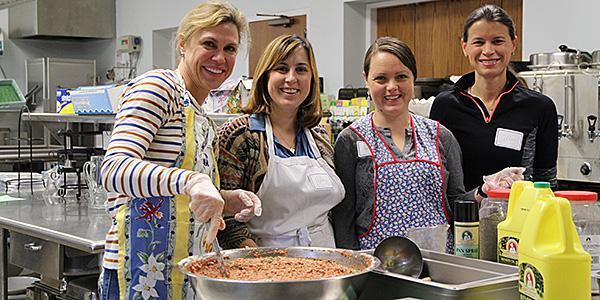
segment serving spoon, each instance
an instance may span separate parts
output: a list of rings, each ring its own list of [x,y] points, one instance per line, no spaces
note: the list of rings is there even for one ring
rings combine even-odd
[[[397,236],[385,238],[377,247],[374,252],[374,256],[380,259],[381,263],[380,267],[385,270],[395,273],[419,278],[420,275],[423,269],[423,260],[421,252],[417,245],[408,238]]]
[[[208,233],[209,223],[204,223],[203,229],[199,230],[196,239],[200,239],[203,246],[203,250],[207,253],[213,251],[215,252],[215,256],[217,263],[217,267],[223,277],[227,278],[231,277],[229,273],[224,262],[224,258],[221,251],[222,250],[216,237],[211,244],[206,243],[205,235]]]

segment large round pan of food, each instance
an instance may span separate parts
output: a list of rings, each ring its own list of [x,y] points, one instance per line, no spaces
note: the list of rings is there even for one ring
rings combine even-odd
[[[213,252],[200,256],[189,256],[178,263],[178,268],[190,278],[198,299],[287,299],[357,299],[364,286],[369,273],[379,265],[379,260],[372,255],[349,250],[339,249],[308,247],[291,247],[287,248],[251,248],[228,250],[222,251],[226,270],[228,277],[224,277]]]

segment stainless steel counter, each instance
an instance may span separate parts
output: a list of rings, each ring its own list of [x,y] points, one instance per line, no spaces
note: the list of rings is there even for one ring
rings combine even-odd
[[[7,245],[9,233],[26,236],[39,240],[47,241],[60,247],[62,254],[65,247],[73,248],[88,253],[101,253],[104,248],[104,241],[105,235],[109,228],[111,220],[104,210],[92,209],[87,207],[86,203],[79,204],[71,203],[49,206],[45,204],[41,194],[31,194],[23,192],[19,195],[11,194],[15,197],[25,198],[25,200],[18,201],[0,202],[0,240],[2,244],[0,248],[0,299],[7,299],[7,275],[8,253]],[[60,281],[62,278],[49,278],[54,282]],[[48,257],[49,260],[62,260],[62,258]]]

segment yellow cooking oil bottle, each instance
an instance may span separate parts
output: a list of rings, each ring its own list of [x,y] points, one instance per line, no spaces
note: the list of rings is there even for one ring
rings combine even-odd
[[[545,195],[540,197],[532,207],[522,230],[518,253],[519,279],[519,289],[520,299],[543,299],[547,300],[558,299],[591,299],[591,285],[590,281],[591,273],[591,257],[583,248],[571,216],[571,207],[569,201],[564,198]]]
[[[522,229],[527,216],[531,208],[542,195],[554,196],[552,191],[548,182],[543,182],[517,181],[512,184],[508,202],[508,207],[506,219],[498,224],[497,228],[498,232],[498,240],[497,262],[516,266],[518,261],[519,243]]]

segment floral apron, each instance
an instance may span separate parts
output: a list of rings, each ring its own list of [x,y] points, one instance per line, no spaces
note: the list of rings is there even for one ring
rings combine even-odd
[[[410,115],[411,127],[415,151],[415,158],[408,160],[399,160],[376,128],[371,114],[360,119],[350,127],[369,147],[374,165],[374,194],[373,213],[369,230],[358,236],[360,249],[373,249],[384,239],[391,236],[406,236],[408,228],[417,227],[428,227],[443,224],[448,224],[446,205],[443,201],[443,183],[441,158],[438,149],[439,135],[438,137],[439,123],[418,116]]]
[[[133,198],[128,204],[120,207],[117,218],[121,242],[119,246],[118,275],[120,299],[194,299],[194,292],[187,277],[177,269],[176,264],[185,257],[200,254],[200,245],[195,245],[194,241],[195,233],[201,229],[202,224],[196,224],[189,208],[190,198],[184,194],[170,197]],[[183,127],[184,140],[181,152],[173,167],[199,171],[212,177],[215,184],[218,188],[219,180],[212,143],[215,137],[215,124],[204,115],[196,115],[187,98],[183,99],[184,106]]]

